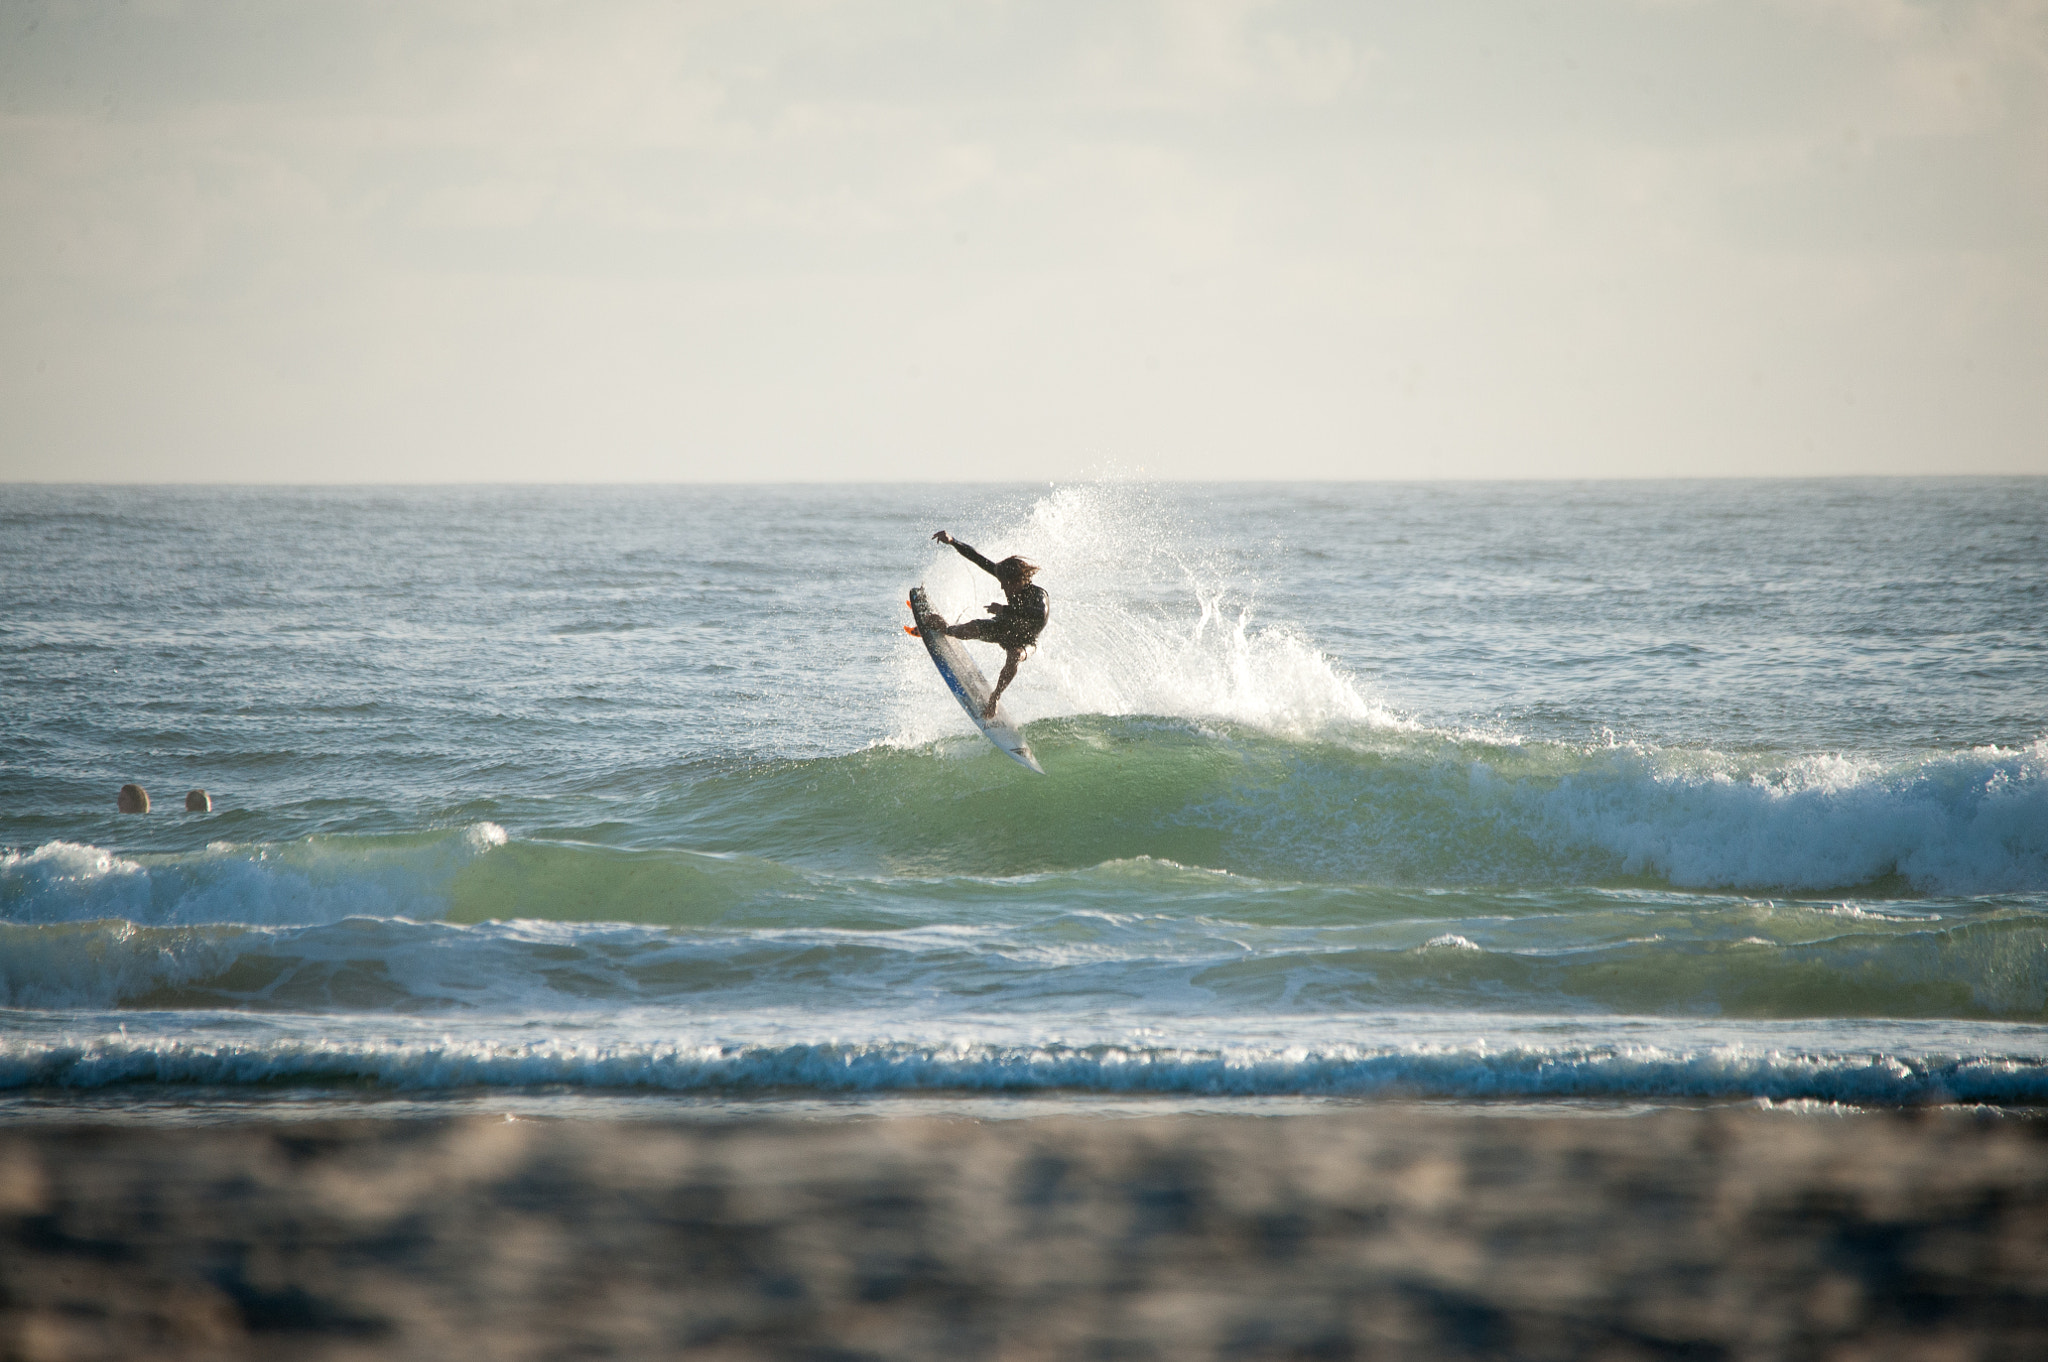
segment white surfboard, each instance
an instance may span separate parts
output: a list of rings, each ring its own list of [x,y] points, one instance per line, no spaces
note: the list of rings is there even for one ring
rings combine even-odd
[[[999,705],[992,720],[982,717],[991,689],[960,641],[943,634],[941,619],[932,611],[922,586],[911,589],[909,603],[921,636],[939,672],[969,717],[997,748],[1034,773],[1045,774],[1028,745]]]

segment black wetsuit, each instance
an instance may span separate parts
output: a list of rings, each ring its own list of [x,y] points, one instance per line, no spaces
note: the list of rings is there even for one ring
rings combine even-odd
[[[954,638],[992,642],[1010,650],[1023,650],[1033,645],[1049,620],[1049,598],[1043,588],[1027,583],[1003,583],[996,565],[968,544],[956,539],[950,543],[962,556],[997,578],[1005,593],[1006,603],[990,618],[965,622],[948,628],[947,633]]]

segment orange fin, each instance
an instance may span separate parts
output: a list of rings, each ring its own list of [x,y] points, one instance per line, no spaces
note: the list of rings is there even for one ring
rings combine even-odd
[[[904,625],[903,628],[905,633],[914,637],[921,637],[918,627],[913,625]]]

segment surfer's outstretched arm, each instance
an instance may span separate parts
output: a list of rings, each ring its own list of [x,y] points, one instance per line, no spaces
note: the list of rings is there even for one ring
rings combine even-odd
[[[1000,577],[995,564],[970,545],[951,536],[949,532],[942,530],[934,534],[933,539],[937,542],[948,544],[964,557],[992,576]]]

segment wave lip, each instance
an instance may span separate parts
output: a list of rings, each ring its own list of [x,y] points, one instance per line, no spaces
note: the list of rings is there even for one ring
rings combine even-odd
[[[366,1084],[402,1091],[564,1086],[697,1093],[1068,1092],[1213,1096],[1392,1096],[1458,1098],[1760,1099],[1886,1105],[1933,1103],[2038,1104],[2048,1101],[2048,1060],[2041,1057],[1803,1053],[1743,1046],[1668,1049],[1651,1046],[1535,1047],[1234,1047],[1221,1049],[1103,1045],[959,1043],[611,1043],[466,1041],[350,1042],[300,1038],[252,1043],[115,1037],[84,1041],[0,1042],[0,1089],[55,1088],[88,1089],[140,1083],[234,1086],[283,1083]]]

